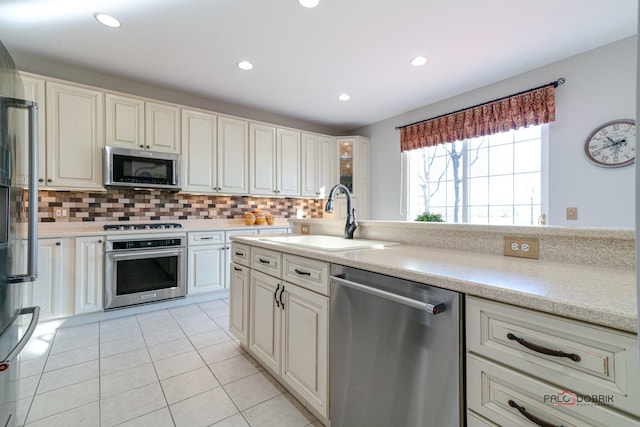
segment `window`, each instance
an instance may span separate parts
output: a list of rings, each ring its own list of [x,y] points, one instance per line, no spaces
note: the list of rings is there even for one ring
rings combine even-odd
[[[542,188],[543,176],[543,131],[547,124],[476,138],[408,151],[409,219],[414,219],[420,214],[426,212],[441,214],[446,222],[489,224],[538,225],[544,196]]]

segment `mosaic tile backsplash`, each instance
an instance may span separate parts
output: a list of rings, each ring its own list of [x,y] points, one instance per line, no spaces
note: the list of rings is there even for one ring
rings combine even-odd
[[[277,218],[297,218],[299,213],[304,218],[321,218],[323,210],[322,199],[274,198],[242,196],[192,195],[158,191],[120,190],[109,190],[105,192],[49,191],[41,189],[38,194],[38,216],[40,222],[131,221],[158,221],[204,219],[241,219],[246,212],[256,208],[272,214]],[[69,208],[69,219],[54,219],[53,210],[57,207]]]

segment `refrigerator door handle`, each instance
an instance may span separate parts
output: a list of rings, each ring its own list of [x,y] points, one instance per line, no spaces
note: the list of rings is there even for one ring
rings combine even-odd
[[[22,308],[18,315],[32,314],[32,318],[28,328],[23,336],[3,361],[0,362],[0,373],[4,372],[10,367],[10,363],[14,360],[27,344],[35,330],[39,319],[40,307],[38,306]]]
[[[2,98],[2,109],[5,110],[9,108],[24,109],[28,110],[28,122],[29,126],[28,145],[28,167],[29,171],[28,190],[29,195],[28,212],[28,230],[27,241],[28,245],[27,266],[26,274],[11,276],[7,279],[10,283],[29,282],[37,280],[37,210],[38,200],[37,196],[38,188],[38,149],[37,145],[38,137],[38,106],[35,102],[11,98]]]

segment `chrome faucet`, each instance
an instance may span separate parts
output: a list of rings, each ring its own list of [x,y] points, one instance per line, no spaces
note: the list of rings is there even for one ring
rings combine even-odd
[[[353,239],[353,235],[357,227],[357,224],[355,208],[352,209],[352,200],[351,193],[345,185],[341,184],[337,184],[330,190],[327,202],[325,207],[325,211],[329,213],[333,212],[333,207],[334,197],[337,190],[341,190],[346,195],[347,199],[347,215],[345,229],[345,239]]]

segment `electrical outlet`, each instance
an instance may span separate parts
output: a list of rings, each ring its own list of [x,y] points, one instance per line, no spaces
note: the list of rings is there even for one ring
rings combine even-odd
[[[504,249],[503,253],[505,256],[509,256],[539,259],[539,239],[535,238],[512,237],[506,236],[504,238]]]
[[[64,207],[53,207],[52,210],[52,215],[54,219],[68,219],[69,217],[68,208]]]
[[[209,215],[207,215],[211,218],[213,218],[217,217],[217,210],[215,209],[209,209]]]
[[[305,224],[301,225],[301,234],[305,235],[309,235],[310,233],[310,226],[308,224]]]
[[[575,207],[570,207],[566,208],[566,219],[569,220],[577,220],[578,216],[578,209]]]

